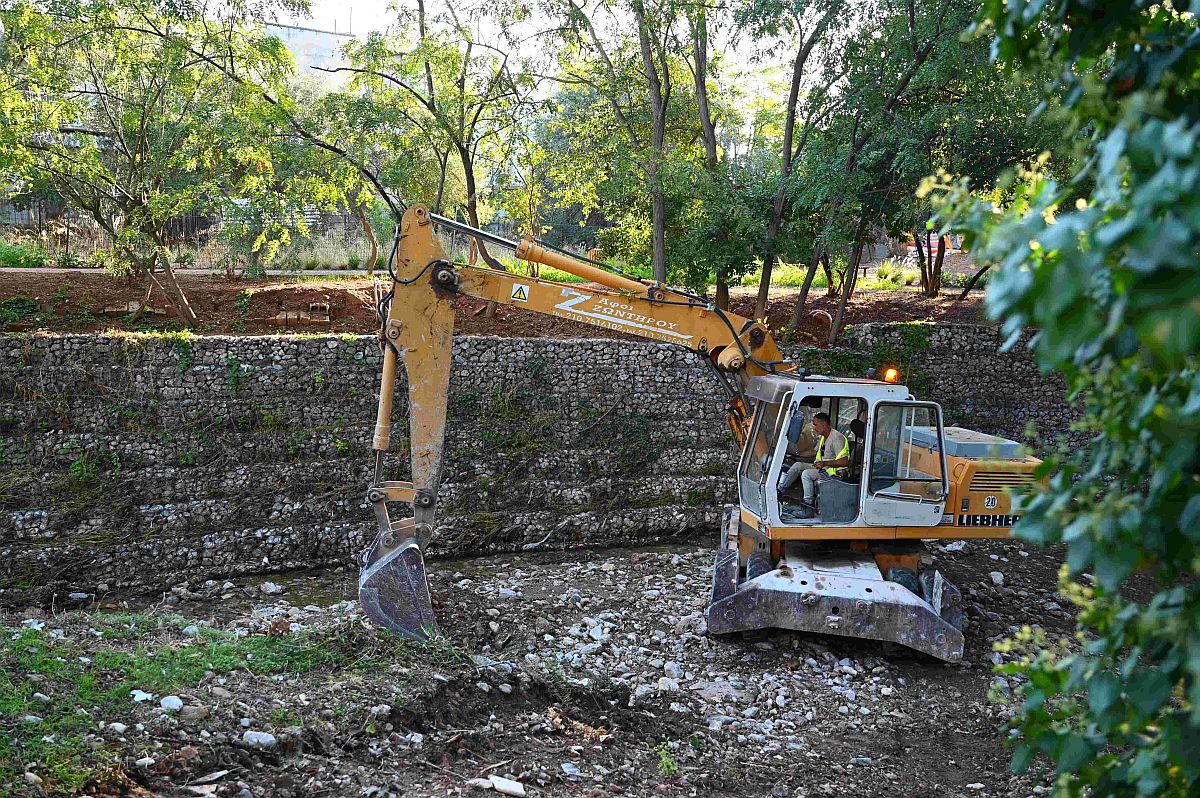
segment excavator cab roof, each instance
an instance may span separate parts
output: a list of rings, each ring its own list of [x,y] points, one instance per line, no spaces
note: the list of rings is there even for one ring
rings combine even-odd
[[[905,399],[910,395],[906,386],[863,378],[837,378],[818,375],[801,376],[793,372],[783,372],[778,374],[753,376],[748,379],[745,391],[748,397],[770,403],[779,403],[787,393],[818,393],[822,395],[851,395],[867,398]]]

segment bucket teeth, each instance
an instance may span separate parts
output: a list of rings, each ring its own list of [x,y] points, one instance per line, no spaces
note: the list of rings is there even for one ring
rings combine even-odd
[[[422,553],[415,539],[410,539],[361,570],[359,582],[359,601],[367,617],[376,623],[396,633],[417,641],[425,641],[437,633]]]

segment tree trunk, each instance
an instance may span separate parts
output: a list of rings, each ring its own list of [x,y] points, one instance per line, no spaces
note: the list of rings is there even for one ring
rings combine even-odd
[[[632,7],[638,29],[638,36],[641,56],[647,79],[651,106],[651,120],[652,124],[651,149],[647,175],[652,193],[652,269],[653,279],[665,283],[667,278],[665,237],[666,219],[666,204],[660,177],[660,166],[665,152],[666,103],[668,96],[664,90],[663,79],[669,79],[665,71],[661,75],[657,67],[652,48],[644,3],[640,0],[634,0]]]
[[[960,301],[965,300],[969,293],[983,276],[990,268],[991,264],[987,264],[977,271],[967,283],[961,293],[954,301]]]
[[[162,258],[162,273],[175,306],[177,314],[184,325],[189,327],[193,325],[198,319],[179,283],[168,258]]]
[[[439,154],[439,175],[437,188],[433,206],[433,212],[440,215],[444,212],[443,205],[443,198],[447,175],[449,153],[449,149]]]
[[[802,35],[794,62],[785,114],[784,136],[781,150],[780,177],[773,203],[771,217],[765,237],[762,258],[763,267],[754,312],[755,318],[766,318],[773,269],[778,259],[777,237],[788,206],[786,190],[787,179],[800,152],[804,147],[812,117],[811,112],[804,123],[805,133],[799,146],[794,145],[797,111],[797,103],[807,60],[828,27],[838,15],[843,4],[842,0],[826,3],[826,13],[812,28],[806,39]],[[814,273],[811,269],[806,281],[809,286]],[[807,288],[801,295],[807,294]]]
[[[827,296],[832,297],[837,295],[837,289],[834,283],[834,278],[828,254],[823,254],[820,259],[820,263],[827,280]]]
[[[729,283],[724,272],[717,272],[716,279],[715,304],[717,308],[725,311],[729,310],[730,298]]]
[[[155,284],[151,280],[147,280],[146,290],[141,304],[138,308],[132,315],[129,320],[129,325],[135,325],[142,317],[148,308],[148,304]]]
[[[762,269],[754,311],[754,318],[766,318],[773,269],[777,259],[777,238],[787,206],[786,184],[791,168],[793,157],[792,151],[796,118],[796,105],[803,76],[804,65],[807,55],[805,48],[801,47],[794,61],[785,119],[784,136],[781,153],[781,165],[780,176],[772,207],[772,213],[765,236]],[[811,270],[807,281],[811,283]]]
[[[920,236],[914,231],[913,239],[918,259],[918,264],[921,282],[922,291],[927,294],[928,290],[928,268],[926,255],[921,243]]]
[[[368,219],[362,204],[354,201],[354,212],[360,223],[370,246],[370,253],[368,261],[368,272],[373,276],[379,252],[379,247],[378,240]]]
[[[798,299],[788,326],[789,335],[793,337],[798,331],[803,318],[808,296],[816,273],[820,257],[820,250],[815,250],[809,262],[806,275]]]
[[[717,137],[708,98],[707,85],[708,45],[706,7],[702,4],[697,7],[695,20],[688,19],[691,23],[692,43],[695,64],[694,78],[701,133],[705,149],[706,165],[710,180],[715,182],[720,179]],[[730,302],[727,264],[718,264],[715,269],[715,305],[722,310],[728,310]]]
[[[473,159],[467,147],[458,147],[459,155],[464,172],[467,194],[466,208],[470,225],[476,228],[480,227],[477,205],[477,197],[476,184],[473,167]],[[486,264],[491,268],[505,271],[504,267],[488,251],[482,241],[476,239],[480,255]],[[494,315],[494,303],[490,303],[488,315]]]
[[[930,298],[937,298],[940,294],[941,282],[941,278],[946,248],[946,243],[945,236],[939,235],[938,240],[937,252],[931,270],[931,275],[930,284],[926,295]]]
[[[707,90],[707,49],[708,43],[706,13],[705,7],[701,4],[697,8],[696,16],[692,29],[692,40],[695,64],[694,74],[698,113],[706,156],[706,164],[710,172],[715,172],[719,166],[717,138],[710,108]]]
[[[665,196],[658,176],[659,166],[657,162],[652,166],[651,177],[653,184],[652,229],[652,276],[655,281],[666,284],[667,280],[666,249],[665,240],[666,214]]]
[[[755,319],[766,318],[770,287],[774,266],[778,256],[773,252],[774,246],[774,239],[768,238],[762,260],[762,268],[755,303],[753,315]]]
[[[836,342],[844,321],[845,311],[848,301],[854,290],[857,280],[862,253],[864,246],[863,235],[865,231],[867,221],[866,217],[862,215],[855,233],[855,241],[847,273],[843,282],[841,298],[830,331],[829,345],[833,346]]]

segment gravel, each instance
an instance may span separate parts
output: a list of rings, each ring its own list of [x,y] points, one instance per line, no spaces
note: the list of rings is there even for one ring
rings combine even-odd
[[[182,696],[133,691],[125,714],[97,724],[96,745],[114,747],[160,791],[212,772],[237,772],[219,779],[223,795],[433,796],[518,783],[527,795],[575,795],[828,796],[1026,796],[1049,782],[1010,774],[1001,728],[1013,708],[988,701],[988,690],[1000,690],[991,666],[1006,659],[991,646],[1019,626],[1042,624],[1058,636],[1070,628],[1070,612],[1045,618],[1043,605],[1055,599],[1056,559],[1005,541],[972,541],[969,553],[945,554],[938,563],[962,589],[969,621],[965,662],[953,666],[865,641],[775,631],[744,638],[709,637],[703,615],[713,555],[704,547],[533,554],[430,563],[430,580],[445,641],[423,652],[364,622],[353,595],[351,571],[274,577],[283,592],[265,595],[255,580],[245,586],[193,583],[161,633],[162,646],[206,645],[177,631],[195,624],[238,635],[317,635],[347,655],[344,667],[257,675],[241,670],[207,676]],[[82,645],[96,645],[87,611],[71,609],[53,622]],[[1006,560],[1007,585],[990,580],[991,554]],[[1017,689],[1016,677],[1008,677],[1002,693]],[[156,765],[137,764],[152,754]]]

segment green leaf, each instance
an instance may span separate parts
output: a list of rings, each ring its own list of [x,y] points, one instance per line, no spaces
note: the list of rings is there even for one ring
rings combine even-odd
[[[1148,716],[1157,711],[1169,697],[1172,685],[1166,674],[1157,669],[1143,669],[1134,674],[1127,682],[1126,691],[1127,700],[1140,714]]]
[[[1075,733],[1066,733],[1062,739],[1061,746],[1058,751],[1057,760],[1057,773],[1075,773],[1085,765],[1092,757],[1095,749],[1080,735]]]
[[[1119,698],[1121,690],[1121,683],[1116,676],[1108,672],[1101,672],[1093,675],[1088,682],[1088,701],[1091,711],[1097,715],[1105,713]]]

